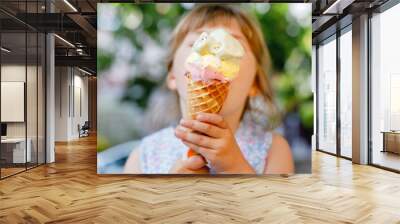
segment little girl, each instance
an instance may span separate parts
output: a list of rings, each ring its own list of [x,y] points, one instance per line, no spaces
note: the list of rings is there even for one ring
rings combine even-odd
[[[186,114],[186,70],[184,64],[194,42],[202,32],[220,28],[224,29],[241,42],[245,50],[245,54],[241,60],[239,75],[231,82],[228,95],[219,114],[212,114],[206,113],[198,114],[194,120],[183,118],[176,127],[165,128],[142,139],[140,146],[132,152],[125,165],[125,173],[144,174],[198,174],[202,173],[225,174],[289,174],[294,172],[294,168],[291,150],[286,140],[278,134],[271,132],[273,119],[277,115],[272,92],[267,75],[268,67],[270,61],[268,51],[264,43],[259,24],[252,20],[248,15],[236,8],[224,5],[208,5],[202,4],[189,12],[180,22],[175,29],[172,35],[168,65],[167,86],[173,91],[177,91],[182,114]],[[268,122],[263,124],[253,117],[261,113],[268,118]],[[186,153],[189,147],[200,154],[187,158]],[[160,111],[160,113],[168,113],[168,111]],[[260,109],[260,99],[262,103]]]

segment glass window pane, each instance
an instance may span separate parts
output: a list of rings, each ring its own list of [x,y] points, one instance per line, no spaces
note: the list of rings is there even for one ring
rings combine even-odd
[[[333,40],[319,46],[318,51],[318,112],[319,118],[318,123],[319,127],[318,132],[318,145],[319,149],[327,152],[336,153],[336,42],[335,37]]]
[[[340,109],[341,131],[341,155],[351,158],[352,156],[352,34],[351,30],[341,35],[340,40],[340,104]]]
[[[1,121],[3,128],[3,130],[1,142],[2,178],[25,170],[25,164],[30,152],[28,146],[28,152],[26,149],[26,131],[25,108],[26,74],[26,32],[2,32],[1,37],[1,47],[8,50],[1,50],[2,57],[1,66]]]
[[[38,162],[38,95],[38,40],[38,34],[36,30],[31,29],[27,29],[27,78],[26,82],[27,90],[26,108],[27,112],[27,141],[31,152],[30,157],[28,161],[27,166],[29,168],[37,166]],[[34,23],[38,23],[38,16],[31,16],[39,11],[39,6],[37,1],[27,2],[26,11],[30,17],[27,17]]]
[[[400,34],[399,30],[393,27],[397,27],[400,20],[400,5],[397,5],[392,8],[380,14],[374,15],[372,19],[372,69],[371,86],[372,90],[371,105],[371,116],[372,124],[371,128],[372,140],[372,163],[393,169],[400,170],[400,102],[399,98],[400,94],[400,64],[398,58],[398,52],[400,52],[400,44],[398,41],[400,38]]]
[[[2,140],[0,146],[0,168],[1,178],[8,176],[45,162],[45,77],[44,73],[45,57],[45,35],[32,28],[28,27],[23,23],[1,12],[0,13],[0,18],[7,22],[0,23],[1,64],[1,112]],[[39,1],[0,1],[0,6],[19,16],[23,16],[27,12],[28,19],[39,19],[34,13],[43,13],[45,10],[45,0]],[[39,21],[31,21],[36,24]]]
[[[37,72],[38,74],[37,65],[38,61],[37,50],[38,40],[36,32],[28,32],[27,35],[27,61],[27,82],[26,80],[27,90],[26,100],[27,106],[26,108],[27,112],[27,141],[29,145],[28,149],[30,148],[31,153],[29,155],[30,157],[27,164],[28,168],[32,167],[37,165],[37,134],[38,130],[37,119],[37,96],[38,91],[37,84]]]

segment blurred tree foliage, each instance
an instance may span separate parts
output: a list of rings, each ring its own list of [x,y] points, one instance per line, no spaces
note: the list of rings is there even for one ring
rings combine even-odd
[[[301,20],[291,13],[290,5],[285,3],[270,4],[266,3],[243,3],[239,6],[246,10],[259,20],[263,34],[271,55],[273,67],[272,84],[276,94],[278,103],[285,113],[298,113],[303,127],[307,132],[312,133],[313,123],[313,99],[310,80],[311,72],[311,14]],[[143,55],[134,53],[144,51],[144,40],[149,37],[165,49],[167,45],[167,33],[162,31],[172,31],[182,15],[193,7],[192,3],[171,4],[167,3],[159,4],[135,4],[113,3],[115,21],[111,30],[113,37],[117,40],[121,38],[127,38],[133,47],[134,51],[128,62],[136,65]],[[146,70],[137,69],[136,71],[132,71],[131,80],[128,81],[122,100],[136,103],[139,107],[144,108],[152,90],[163,83],[163,78],[156,79],[146,74]],[[118,50],[107,50],[98,48],[98,69],[100,75],[111,68],[116,62],[116,56]],[[130,91],[138,85],[142,86],[144,90],[139,97],[134,95],[135,91]],[[166,75],[166,68],[163,69],[164,75]],[[101,23],[99,29],[102,29]]]

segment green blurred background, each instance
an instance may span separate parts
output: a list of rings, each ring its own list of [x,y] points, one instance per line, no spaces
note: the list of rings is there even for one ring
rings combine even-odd
[[[170,3],[144,4],[111,3],[98,5],[98,56],[99,118],[98,151],[102,151],[114,145],[134,139],[138,139],[148,134],[155,128],[146,126],[146,114],[158,109],[148,109],[153,104],[152,97],[163,84],[166,74],[165,56],[167,52],[169,36],[183,14],[195,6],[193,3]],[[272,83],[277,99],[278,104],[284,115],[284,121],[281,130],[285,135],[294,150],[310,150],[311,138],[313,131],[313,95],[311,89],[311,4],[263,3],[241,3],[237,5],[257,18],[262,26],[264,37],[270,51],[273,66]],[[163,91],[157,94],[164,96]]]

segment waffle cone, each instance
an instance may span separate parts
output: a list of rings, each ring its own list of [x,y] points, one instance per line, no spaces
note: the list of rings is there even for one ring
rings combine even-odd
[[[218,113],[221,109],[224,102],[228,94],[229,82],[223,82],[216,80],[211,81],[207,82],[203,81],[197,81],[193,80],[190,75],[187,75],[188,80],[187,93],[187,110],[189,118],[194,119],[197,114],[201,112],[210,113]]]
[[[190,119],[195,119],[196,115],[201,112],[210,113],[218,113],[221,109],[224,102],[228,94],[229,82],[223,82],[215,80],[209,82],[201,81],[196,81],[192,79],[190,74],[187,75],[188,80],[187,91],[187,112]],[[197,154],[193,149],[189,149],[186,156],[190,157]]]

